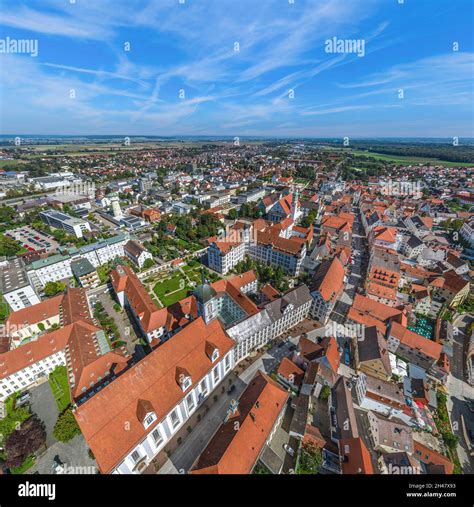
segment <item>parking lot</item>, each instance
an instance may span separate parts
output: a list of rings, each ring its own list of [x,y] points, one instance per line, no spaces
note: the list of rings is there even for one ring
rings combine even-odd
[[[47,253],[56,251],[59,245],[55,239],[44,233],[38,231],[29,226],[23,226],[6,232],[6,234],[17,241],[25,248],[31,252],[43,250]]]

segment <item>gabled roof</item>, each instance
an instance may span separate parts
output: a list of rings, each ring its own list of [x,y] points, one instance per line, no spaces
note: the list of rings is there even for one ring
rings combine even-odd
[[[237,415],[222,424],[196,462],[193,466],[191,474],[250,474],[280,414],[284,408],[289,395],[287,391],[280,386],[263,372],[259,371],[239,399]],[[235,432],[236,422],[239,429]]]
[[[374,471],[370,454],[361,437],[356,437],[354,438],[344,438],[339,441],[339,452],[342,459],[342,468],[343,474],[373,474]]]
[[[333,302],[340,294],[344,286],[344,277],[345,273],[343,264],[338,257],[335,257],[331,260],[323,261],[315,274],[311,287],[311,291],[318,291],[324,300],[328,302]]]
[[[356,294],[354,298],[353,304],[348,313],[348,319],[366,326],[376,326],[384,335],[386,330],[386,324],[392,319],[398,319],[402,314],[401,310],[389,306],[382,303],[380,303],[360,294]]]
[[[391,366],[385,339],[382,334],[375,326],[364,328],[364,339],[357,342],[359,357],[359,362],[363,363],[368,361],[381,360],[387,376],[390,376],[392,372]]]
[[[212,369],[213,364],[205,352],[206,341],[212,341],[218,348],[222,358],[234,347],[235,342],[225,334],[219,322],[215,320],[206,326],[202,318],[198,318],[153,351],[77,408],[75,416],[83,434],[96,459],[102,473],[109,473],[129,451],[137,445],[153,427],[146,431],[137,416],[137,404],[139,399],[148,400],[153,407],[159,422],[182,400],[185,395],[176,381],[176,366],[187,369],[195,385]],[[128,432],[122,429],[128,424]]]
[[[396,338],[405,345],[415,350],[419,350],[426,355],[434,359],[438,360],[442,350],[442,345],[436,342],[422,336],[410,330],[396,322],[392,322],[390,330],[390,335]]]

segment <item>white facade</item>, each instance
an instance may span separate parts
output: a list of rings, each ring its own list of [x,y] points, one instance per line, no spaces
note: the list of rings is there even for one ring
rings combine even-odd
[[[77,254],[64,256],[60,255],[54,256],[45,262],[40,261],[32,263],[30,271],[27,273],[35,287],[43,286],[48,282],[53,282],[73,277],[71,262],[82,257],[86,258],[96,268],[118,257],[122,257],[125,255],[124,250],[124,246],[129,239],[129,235],[125,235],[122,240],[115,242],[105,241],[102,243],[98,243],[81,248]]]
[[[0,401],[3,401],[11,395],[16,392],[25,390],[36,384],[51,373],[57,366],[66,365],[65,354],[63,350],[61,350],[51,355],[32,364],[21,370],[1,379],[0,382]],[[0,372],[2,369],[3,364],[0,356]]]
[[[41,302],[33,287],[31,285],[27,285],[20,288],[15,289],[7,293],[4,293],[3,296],[6,301],[12,310],[15,311],[37,304]]]
[[[145,423],[151,421],[146,437],[131,450],[127,454],[118,466],[111,473],[116,474],[139,474],[148,466],[150,462],[165,446],[169,441],[186,423],[199,405],[205,401],[222,381],[234,366],[233,351],[231,350],[218,362],[212,368],[206,375],[193,385],[192,389],[184,395],[180,402],[164,417],[156,425],[156,414],[150,413],[145,418]]]

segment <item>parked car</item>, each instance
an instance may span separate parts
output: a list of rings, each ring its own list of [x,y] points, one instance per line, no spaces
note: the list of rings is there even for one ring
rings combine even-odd
[[[24,391],[18,396],[17,401],[17,405],[21,406],[25,404],[30,400],[31,396],[29,392],[28,391]]]
[[[284,450],[289,454],[291,455],[289,456],[294,456],[295,452],[294,449],[286,443],[283,446]]]

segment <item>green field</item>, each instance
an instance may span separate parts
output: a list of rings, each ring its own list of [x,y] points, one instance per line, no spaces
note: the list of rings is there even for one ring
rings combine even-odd
[[[0,169],[1,167],[10,166],[18,166],[27,162],[24,160],[20,160],[14,159],[16,160],[0,160]]]
[[[159,282],[154,286],[153,291],[165,307],[169,306],[186,297],[188,292],[191,288],[188,281],[185,276],[178,271],[176,271],[171,277]]]
[[[430,163],[434,165],[442,165],[446,167],[473,167],[474,164],[468,163],[444,161],[439,159],[433,158],[405,156],[388,155],[374,152],[369,152],[362,150],[354,150],[339,150],[341,154],[352,155],[357,157],[364,156],[387,162],[411,165],[423,164]],[[331,151],[337,151],[336,149]]]
[[[71,402],[70,393],[67,375],[67,370],[65,366],[58,366],[51,373],[49,377],[49,383],[54,397],[57,403],[60,414],[69,406]]]

